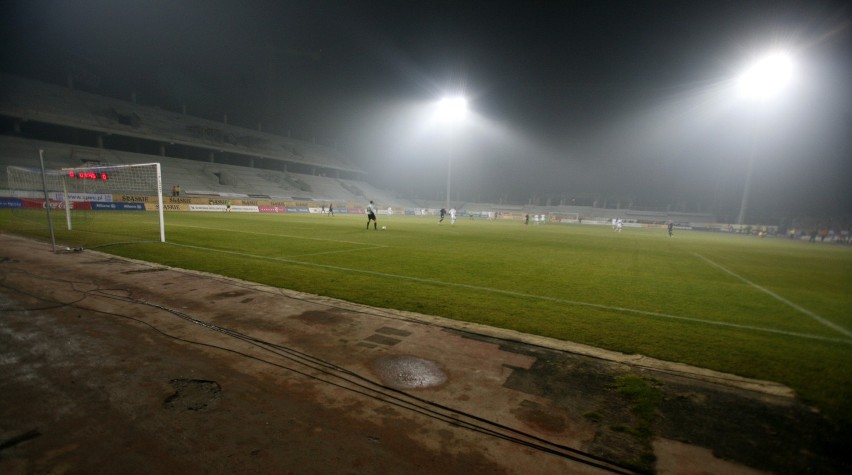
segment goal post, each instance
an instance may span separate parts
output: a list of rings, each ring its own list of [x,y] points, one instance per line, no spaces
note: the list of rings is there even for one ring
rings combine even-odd
[[[136,195],[147,197],[155,195],[158,218],[160,242],[165,242],[165,233],[163,207],[161,163],[155,163],[120,165],[111,165],[81,168],[63,168],[66,193],[64,198],[67,203],[71,192],[102,194],[114,194],[118,193]]]
[[[77,247],[82,247],[81,242],[103,244],[114,242],[165,241],[161,163],[86,166],[56,169],[42,169],[14,166],[7,167],[8,190],[21,201],[22,214],[48,210],[48,222],[53,229],[49,213],[50,208],[63,214],[66,229],[61,238]],[[152,232],[155,221],[158,233]]]

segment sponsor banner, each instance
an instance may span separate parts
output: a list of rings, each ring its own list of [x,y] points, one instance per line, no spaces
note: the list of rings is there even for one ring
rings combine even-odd
[[[31,209],[40,208],[44,208],[44,199],[22,198],[21,200],[23,208]],[[57,204],[61,204],[63,202],[53,202]]]
[[[322,202],[311,202],[297,201],[275,200],[263,200],[258,202],[259,205],[269,205],[274,207],[293,208],[310,208],[315,207],[317,203],[322,204]],[[337,207],[335,207],[335,212],[337,212]],[[326,210],[328,207],[326,205]]]
[[[68,193],[69,201],[76,202],[113,202],[113,194],[76,193]],[[51,197],[53,199],[59,201],[64,201],[65,197],[64,193],[58,192],[54,192]]]
[[[163,207],[164,211],[190,211],[189,206],[191,205],[186,204],[182,204],[168,203],[164,202]],[[151,211],[158,211],[158,205],[149,203],[146,206],[146,210]]]
[[[425,216],[430,216],[434,215],[433,210],[429,209],[422,208],[418,208],[412,209],[409,208],[404,210],[406,215]]]
[[[255,213],[259,212],[258,206],[252,206],[234,205],[236,206],[231,206],[231,212],[241,212],[245,213],[246,212]]]
[[[212,198],[207,200],[207,204],[210,205],[228,205],[229,201],[232,205],[232,201],[228,199],[216,198]]]
[[[518,214],[510,212],[506,212],[504,211],[502,212],[498,212],[497,218],[501,219],[520,220],[525,220],[525,215],[523,214]]]
[[[0,198],[0,208],[23,208],[23,203],[21,199],[13,198]]]
[[[45,208],[43,199],[22,198],[21,200],[22,208],[33,209],[41,209]],[[72,210],[91,210],[91,203],[87,202],[68,202]],[[65,210],[65,201],[56,201],[50,200],[50,208],[54,209]]]
[[[111,202],[119,202],[142,203],[157,203],[157,199],[156,196],[138,195],[127,195],[113,194]]]
[[[260,205],[262,206],[258,206],[258,211],[262,213],[283,213],[287,212],[287,211],[286,207],[280,206],[270,206]]]
[[[190,211],[195,211],[216,212],[225,212],[227,208],[223,205],[212,205],[190,204],[188,206]]]
[[[210,198],[188,197],[177,197],[163,196],[163,204],[200,205],[222,205],[226,206],[229,200],[228,198]],[[268,200],[246,199],[230,199],[232,206],[257,206],[270,204]],[[150,202],[156,203],[156,197],[151,197]]]
[[[227,206],[218,204],[210,205],[211,204],[204,205],[190,204],[185,206],[189,207],[189,211],[218,212],[227,212]],[[238,206],[232,205],[230,208],[230,212],[259,212],[258,206]]]
[[[177,197],[168,196],[164,196],[163,201],[164,205],[169,204],[181,205],[198,204],[209,204],[208,199],[204,198]],[[156,197],[152,197],[154,198],[150,202],[157,203]]]
[[[146,209],[144,203],[134,203],[112,202],[95,202],[91,204],[91,210],[106,210],[108,211],[125,210],[144,211]]]
[[[242,212],[286,212],[309,213],[322,213],[322,208],[316,206],[317,202],[311,203],[300,201],[290,201],[248,198],[208,197],[163,196],[164,211],[171,209],[167,205],[185,205],[186,209],[181,206],[180,210],[201,211],[221,211],[217,208],[201,208],[197,206],[217,206],[226,207],[230,201],[232,211],[236,211],[238,206],[243,206]],[[146,203],[151,206],[147,209],[156,209],[157,197],[144,195],[100,195],[86,194],[87,201]],[[335,208],[335,213],[364,213],[363,209],[355,209]],[[264,207],[267,211],[261,211],[260,207]],[[82,199],[84,194],[80,194]]]

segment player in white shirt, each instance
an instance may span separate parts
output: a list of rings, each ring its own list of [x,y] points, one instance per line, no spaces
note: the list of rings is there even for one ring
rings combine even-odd
[[[376,213],[377,210],[372,200],[371,200],[368,205],[366,209],[368,220],[367,225],[367,229],[369,229],[370,220],[374,225],[374,230],[377,230],[377,226]]]
[[[455,224],[456,220],[456,210],[455,208],[451,208],[449,212],[450,214],[451,220],[451,224]]]

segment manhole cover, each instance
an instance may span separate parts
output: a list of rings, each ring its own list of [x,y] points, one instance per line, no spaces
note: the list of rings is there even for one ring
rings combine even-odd
[[[411,356],[382,356],[373,361],[371,366],[373,371],[385,385],[398,389],[405,389],[426,388],[441,385],[447,381],[447,376],[443,369],[436,362]]]

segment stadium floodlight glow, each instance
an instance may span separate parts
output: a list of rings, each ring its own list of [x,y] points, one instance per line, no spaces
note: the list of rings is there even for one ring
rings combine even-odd
[[[456,96],[452,97],[443,97],[438,103],[438,110],[440,116],[443,121],[457,121],[465,118],[468,109],[467,104],[467,99],[462,96]]]
[[[441,121],[447,123],[456,123],[462,121],[466,117],[468,110],[468,106],[467,99],[462,96],[452,96],[442,98],[438,103],[438,114]],[[447,144],[449,149],[448,154],[447,182],[446,209],[450,210],[451,186],[451,168],[452,156],[451,145]]]
[[[737,82],[740,94],[750,100],[767,101],[777,96],[792,81],[794,74],[794,67],[793,60],[790,54],[784,51],[776,50],[757,60],[740,75]],[[752,136],[752,142],[739,214],[737,218],[737,224],[742,225],[745,221],[751,185],[752,175],[757,145],[757,138]]]
[[[770,99],[780,93],[793,79],[794,67],[793,60],[790,54],[784,51],[774,51],[757,60],[738,77],[738,87],[741,95],[748,98],[760,100]]]

